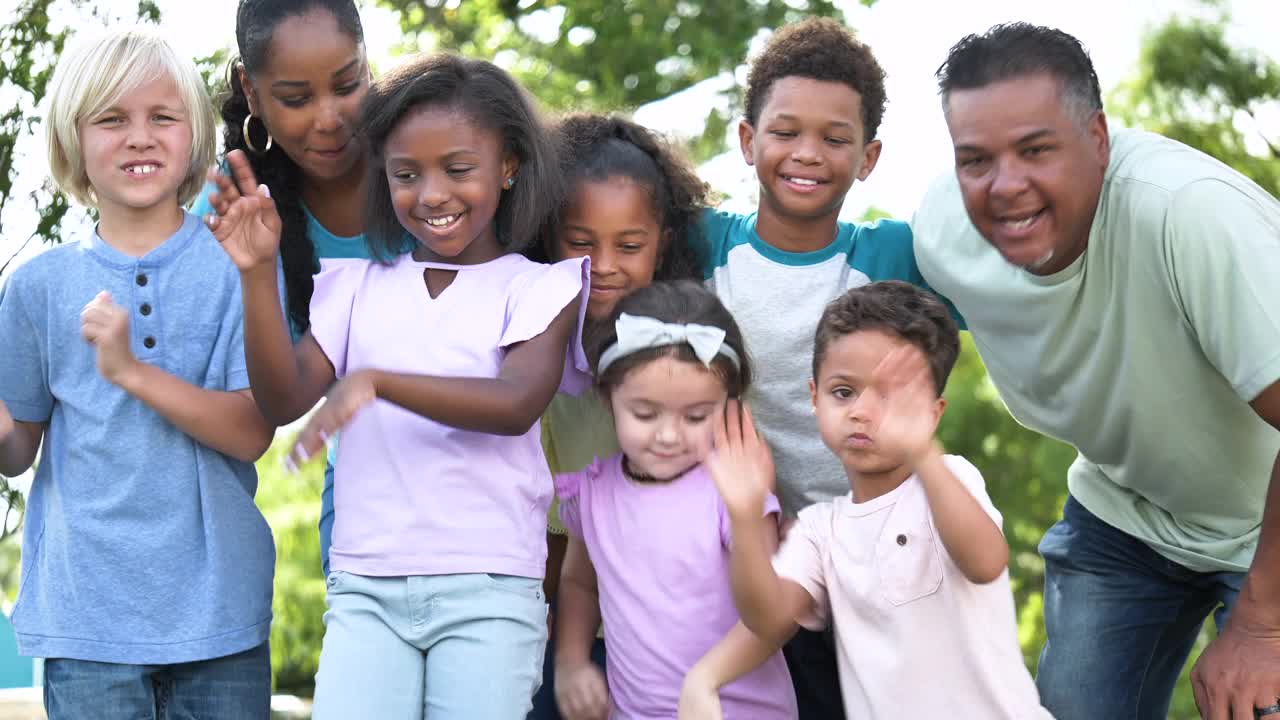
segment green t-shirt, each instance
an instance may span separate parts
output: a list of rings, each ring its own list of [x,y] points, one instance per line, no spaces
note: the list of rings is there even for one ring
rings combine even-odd
[[[1265,495],[1280,445],[1280,435],[1246,404],[1280,379],[1280,203],[1255,184],[1203,153],[1149,132],[1117,131],[1111,137],[1111,157],[1086,252],[1071,266],[1050,276],[1039,277],[1006,263],[969,222],[954,173],[932,185],[914,222],[917,261],[928,284],[952,300],[966,319],[987,370],[1014,418],[1028,427],[1073,445],[1080,453],[1068,472],[1069,490],[1092,514],[1150,545],[1161,555],[1196,571],[1247,570],[1257,544]]]
[[[607,458],[619,452],[612,416],[595,391],[591,389],[578,396],[558,392],[541,418],[542,445],[552,474],[576,472],[585,468],[596,458]],[[558,503],[553,502],[548,518],[549,533],[562,534],[566,532],[558,518]]]

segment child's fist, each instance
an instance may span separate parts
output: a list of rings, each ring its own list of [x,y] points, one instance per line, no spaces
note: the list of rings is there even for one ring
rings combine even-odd
[[[575,667],[557,667],[555,675],[555,698],[561,714],[567,720],[604,720],[608,717],[609,701],[606,679],[599,668],[590,662]]]
[[[120,385],[123,379],[137,364],[130,347],[128,312],[114,303],[109,293],[103,290],[81,312],[81,336],[96,349],[97,368],[103,377],[114,384]]]

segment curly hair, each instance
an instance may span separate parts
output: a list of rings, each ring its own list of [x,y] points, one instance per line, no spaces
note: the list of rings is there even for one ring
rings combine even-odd
[[[662,357],[671,357],[685,362],[702,364],[687,343],[646,349],[621,357],[602,373],[596,371],[604,352],[617,342],[616,320],[623,314],[653,318],[665,323],[705,325],[725,330],[724,342],[738,355],[739,362],[736,366],[725,356],[719,355],[711,362],[710,369],[719,375],[730,397],[743,397],[752,383],[753,371],[742,333],[733,316],[716,295],[699,282],[688,280],[658,282],[635,291],[619,301],[608,320],[593,327],[586,342],[586,350],[597,386],[606,398],[632,371]]]
[[[366,235],[372,254],[385,262],[404,250],[405,232],[396,216],[386,175],[385,147],[390,134],[411,112],[427,107],[457,109],[472,121],[499,134],[507,150],[519,160],[517,179],[511,189],[503,192],[493,220],[499,243],[510,251],[521,251],[539,237],[564,198],[564,182],[557,169],[556,149],[531,98],[505,71],[488,61],[464,58],[448,53],[413,56],[375,82],[366,98],[361,120],[370,148],[365,219]]]
[[[289,320],[294,329],[301,333],[309,327],[309,307],[314,288],[313,275],[319,268],[314,246],[307,234],[307,221],[302,200],[303,172],[278,144],[263,153],[250,151],[243,134],[244,122],[250,113],[249,104],[236,67],[241,64],[249,75],[259,72],[266,64],[275,29],[285,20],[319,9],[332,14],[340,30],[358,44],[363,43],[363,30],[357,8],[352,0],[241,0],[237,11],[236,32],[238,57],[233,57],[227,67],[226,90],[222,98],[220,112],[224,123],[223,138],[226,153],[237,149],[244,151],[258,181],[269,186],[282,222],[280,248]],[[262,148],[266,141],[265,135],[254,140],[254,146]]]
[[[923,352],[930,368],[936,391],[940,397],[959,354],[958,329],[948,310],[940,300],[928,291],[901,281],[879,281],[849,290],[826,306],[815,333],[813,364],[813,378],[817,381],[820,367],[830,344],[840,338],[863,330],[883,330],[912,344]]]
[[[697,175],[679,151],[658,134],[622,116],[582,113],[565,116],[554,127],[553,136],[558,148],[560,170],[568,189],[567,202],[581,184],[623,177],[646,189],[651,199],[658,226],[672,237],[658,263],[654,281],[701,279],[702,244],[699,215],[710,203],[710,188]],[[538,246],[548,259],[553,256],[561,206]]]
[[[875,139],[886,106],[885,73],[868,46],[858,41],[850,30],[831,18],[810,18],[783,26],[775,32],[759,55],[751,62],[745,97],[745,113],[747,122],[755,126],[774,83],[783,78],[794,77],[845,84],[860,95],[865,143]]]
[[[1005,80],[1037,73],[1048,73],[1061,83],[1063,101],[1082,121],[1086,121],[1103,108],[1099,81],[1089,55],[1078,39],[1058,29],[1017,22],[994,26],[982,35],[972,34],[965,36],[951,48],[945,61],[935,73],[945,112],[950,94],[955,89],[974,89]]]

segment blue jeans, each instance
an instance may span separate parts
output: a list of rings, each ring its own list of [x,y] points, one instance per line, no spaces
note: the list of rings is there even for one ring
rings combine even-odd
[[[370,577],[335,571],[329,575],[325,634],[317,676],[313,719],[318,720],[360,718],[396,720],[509,720],[526,716],[539,683],[546,640],[546,608],[540,579],[480,573],[430,576]]]
[[[548,641],[542,671],[542,684],[533,699],[533,708],[525,720],[562,720],[555,698],[554,688],[555,646],[554,634]],[[595,638],[590,651],[591,661],[603,670],[606,669],[606,647],[603,638]],[[555,603],[553,599],[551,610],[555,613]]]
[[[44,704],[49,720],[81,720],[85,718],[132,720],[266,720],[270,716],[271,674],[269,645],[264,643],[256,648],[227,657],[170,665],[129,665],[56,658],[46,660],[44,667]]]
[[[1167,716],[1173,689],[1206,617],[1212,612],[1219,630],[1224,625],[1245,576],[1238,572],[1195,572],[1158,554],[1146,544],[1098,519],[1069,496],[1061,520],[1049,529],[1038,548],[1045,561],[1045,620],[1047,639],[1041,655],[1037,682],[1043,705],[1059,720],[1094,720],[1098,718],[1164,720]]]

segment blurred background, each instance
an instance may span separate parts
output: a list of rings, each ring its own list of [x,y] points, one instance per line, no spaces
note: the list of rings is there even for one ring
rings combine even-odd
[[[362,5],[368,51],[376,75],[406,53],[446,49],[492,60],[515,74],[551,113],[575,110],[621,111],[679,141],[730,209],[755,208],[755,177],[736,150],[736,125],[748,57],[779,24],[811,14],[841,18],[872,48],[887,72],[888,109],[881,127],[884,153],[872,178],[853,187],[841,215],[849,220],[890,216],[909,219],[929,180],[951,168],[951,151],[932,75],[955,40],[999,22],[1022,20],[1059,27],[1081,39],[1090,51],[1103,87],[1111,123],[1152,129],[1204,150],[1242,172],[1276,195],[1280,193],[1280,11],[1274,0],[1055,1],[814,0],[365,0]],[[0,0],[0,284],[11,270],[93,218],[52,190],[47,178],[41,112],[46,83],[63,44],[78,29],[122,22],[156,22],[196,59],[213,94],[221,93],[228,62],[234,54],[234,0]],[[963,353],[947,389],[949,405],[940,434],[949,451],[967,456],[983,471],[993,500],[1004,514],[1022,649],[1032,671],[1042,642],[1042,564],[1035,547],[1045,529],[1059,517],[1073,449],[1029,432],[1009,418],[966,334]],[[274,530],[277,552],[272,649],[276,689],[283,694],[310,697],[323,630],[324,592],[316,531],[323,468],[313,463],[297,475],[286,474],[279,460],[293,430],[282,428],[271,451],[260,461],[258,503]],[[38,685],[39,667],[17,656],[7,621],[19,579],[22,511],[31,476],[0,479],[0,688]],[[1170,718],[1198,718],[1184,672]],[[1198,647],[1211,638],[1208,624]]]

